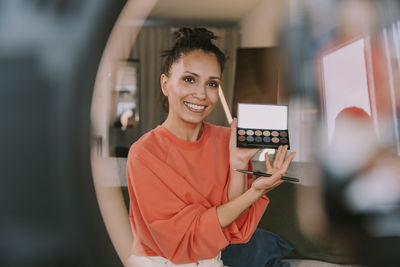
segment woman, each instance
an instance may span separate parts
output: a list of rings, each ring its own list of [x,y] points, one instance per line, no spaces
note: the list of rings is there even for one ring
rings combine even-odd
[[[169,112],[167,118],[162,124],[145,135],[132,145],[128,156],[127,171],[130,200],[130,218],[134,236],[132,255],[129,260],[132,266],[174,266],[179,263],[188,266],[223,266],[219,253],[229,244],[247,242],[251,237],[269,202],[264,194],[282,183],[281,177],[286,171],[295,154],[291,153],[285,160],[287,147],[279,147],[272,167],[266,154],[267,172],[274,175],[269,178],[259,178],[251,184],[252,178],[237,172],[233,169],[252,169],[250,160],[258,149],[245,149],[236,147],[236,119],[232,124],[231,129],[212,125],[203,121],[211,112],[218,100],[218,90],[226,56],[211,42],[215,37],[213,33],[203,28],[181,28],[178,33],[175,46],[165,53],[166,58],[160,81],[162,92],[168,98]]]

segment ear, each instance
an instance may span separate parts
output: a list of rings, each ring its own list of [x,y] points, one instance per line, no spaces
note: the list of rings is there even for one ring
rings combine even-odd
[[[162,91],[165,96],[168,96],[168,88],[167,90],[168,76],[166,74],[162,74],[160,78],[160,82],[161,88]]]

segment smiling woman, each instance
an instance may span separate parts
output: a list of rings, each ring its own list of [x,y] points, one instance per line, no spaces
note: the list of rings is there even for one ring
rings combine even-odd
[[[134,237],[132,254],[126,263],[130,266],[176,266],[176,264],[191,264],[189,266],[222,266],[221,251],[230,244],[249,242],[269,202],[264,194],[282,183],[281,177],[287,170],[294,155],[293,151],[285,160],[287,146],[279,148],[273,165],[266,161],[267,172],[273,176],[268,179],[260,178],[251,184],[252,177],[234,171],[234,169],[252,170],[250,160],[258,150],[254,149],[240,148],[236,147],[236,119],[232,124],[231,129],[204,122],[218,101],[218,90],[225,59],[224,54],[213,44],[214,34],[203,28],[182,28],[177,32],[175,47],[165,52],[166,58],[160,80],[162,92],[168,98],[169,110],[167,119],[159,126],[142,136],[130,149],[127,162],[128,189],[130,198],[129,206],[130,220]]]

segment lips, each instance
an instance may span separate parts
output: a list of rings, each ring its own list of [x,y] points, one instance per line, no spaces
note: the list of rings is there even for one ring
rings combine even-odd
[[[205,105],[196,104],[184,101],[185,106],[191,111],[193,112],[200,113],[204,111],[207,106]]]

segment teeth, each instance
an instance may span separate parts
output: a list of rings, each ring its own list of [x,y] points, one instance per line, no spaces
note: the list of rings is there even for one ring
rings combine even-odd
[[[196,110],[200,111],[205,109],[205,106],[192,104],[193,103],[184,102],[185,104],[186,105],[191,108]]]

